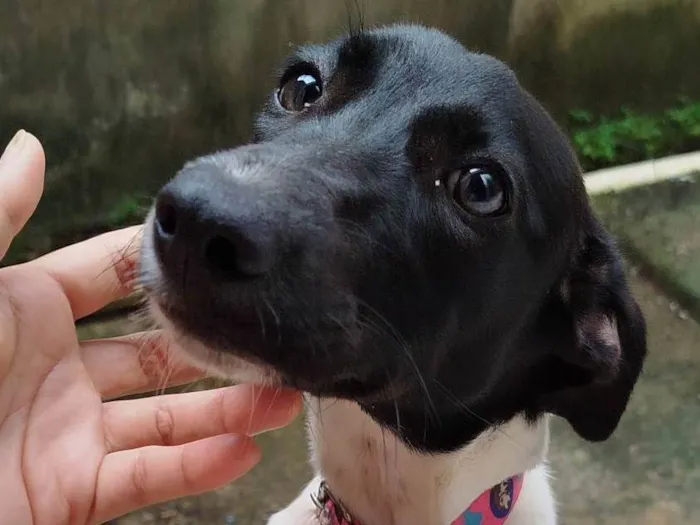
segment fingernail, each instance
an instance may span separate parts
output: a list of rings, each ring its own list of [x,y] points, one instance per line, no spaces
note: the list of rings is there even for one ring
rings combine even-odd
[[[14,136],[5,149],[0,159],[0,164],[7,161],[10,161],[14,158],[21,153],[24,145],[24,140],[27,133],[23,130],[19,130]]]

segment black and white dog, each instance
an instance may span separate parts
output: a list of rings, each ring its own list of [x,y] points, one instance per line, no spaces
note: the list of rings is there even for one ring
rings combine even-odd
[[[318,475],[289,507],[270,518],[273,525],[361,524],[366,525],[429,525],[470,524],[548,525],[557,522],[545,461],[550,413],[565,418],[583,439],[603,441],[615,430],[640,373],[646,352],[646,322],[629,291],[616,245],[591,212],[579,165],[565,136],[504,64],[486,55],[472,53],[441,32],[417,26],[399,25],[354,33],[326,45],[302,47],[283,64],[278,85],[258,120],[254,143],[194,160],[161,190],[147,221],[141,275],[155,316],[185,344],[189,358],[234,380],[291,386],[307,392],[312,458]]]

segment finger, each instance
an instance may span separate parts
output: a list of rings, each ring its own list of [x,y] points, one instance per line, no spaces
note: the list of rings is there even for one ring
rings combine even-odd
[[[111,302],[125,297],[134,291],[137,274],[138,253],[140,246],[141,226],[136,226],[110,232],[50,253],[26,264],[41,268],[59,282],[71,305],[73,315],[76,320],[96,312]]]
[[[36,209],[44,187],[45,157],[43,149],[37,138],[21,129],[15,136],[6,149],[0,160],[0,260],[4,257],[13,239],[24,226]]]
[[[174,344],[160,329],[113,338],[82,341],[80,344],[82,359],[95,386],[105,400],[122,396],[146,392],[189,383],[205,377],[205,372],[176,358],[172,349]]]
[[[251,438],[223,435],[175,447],[151,447],[114,453],[106,456],[101,465],[97,480],[93,522],[102,523],[146,506],[215,489],[245,474],[260,460],[260,451]]]
[[[151,445],[173,446],[216,435],[227,434],[253,435],[286,426],[300,413],[302,404],[300,394],[290,390],[264,388],[246,384],[210,390],[152,397],[133,400],[114,401],[103,405],[103,419],[105,438],[108,450],[112,452]]]

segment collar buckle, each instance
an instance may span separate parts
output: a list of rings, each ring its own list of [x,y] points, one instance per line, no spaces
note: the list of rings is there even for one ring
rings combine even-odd
[[[311,493],[311,498],[318,511],[318,517],[320,525],[359,525],[351,516],[339,501],[336,500],[331,493],[325,480],[322,480],[316,494]]]

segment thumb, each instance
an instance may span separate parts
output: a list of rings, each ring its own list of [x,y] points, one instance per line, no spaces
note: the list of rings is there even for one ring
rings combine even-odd
[[[19,233],[36,209],[44,188],[45,158],[43,149],[38,139],[31,134],[21,129],[8,145],[0,159],[0,260],[4,257],[14,237]]]

